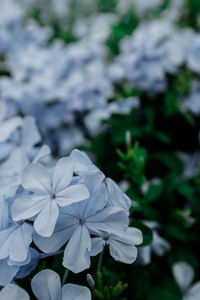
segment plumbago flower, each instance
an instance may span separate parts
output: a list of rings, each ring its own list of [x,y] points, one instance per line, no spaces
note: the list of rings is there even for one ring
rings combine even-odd
[[[9,110],[8,107],[5,102],[1,101],[0,102],[0,147],[1,145],[0,159],[4,159],[14,147],[12,143],[9,140],[11,136],[18,128],[22,126],[23,122],[22,118],[18,116],[13,116],[9,118],[7,112]]]
[[[95,255],[103,250],[102,243],[95,254],[92,246],[96,240],[91,239],[91,234],[102,238],[104,234],[108,236],[107,241],[109,242],[111,254],[116,260],[131,264],[136,259],[137,253],[135,245],[142,243],[142,235],[140,231],[134,228],[128,228],[129,219],[126,211],[120,207],[109,205],[108,193],[106,185],[102,183],[102,174],[98,172],[91,172],[91,174],[81,175],[77,181],[85,183],[89,191],[90,195],[89,199],[85,200],[80,203],[74,203],[67,207],[61,209],[61,212],[53,234],[51,237],[47,238],[42,237],[37,234],[34,234],[34,242],[43,252],[48,253],[54,252],[60,249],[64,244],[68,243],[64,251],[63,264],[64,266],[75,273],[80,272],[90,267],[90,256]]]
[[[107,233],[103,233],[98,237],[92,239],[91,256],[95,256],[101,252],[102,252],[105,246],[108,245],[109,247],[110,255],[117,261],[123,262],[129,264],[133,263],[136,260],[137,256],[137,248],[134,246],[142,243],[142,238],[140,230],[139,230],[135,228],[128,228],[125,230],[119,230]]]
[[[150,228],[151,228],[153,235],[153,240],[151,244],[143,247],[139,247],[138,258],[137,260],[139,264],[146,265],[150,263],[151,261],[151,257],[152,253],[154,253],[159,256],[163,256],[166,252],[170,250],[171,247],[169,243],[158,234],[159,225],[157,222],[151,221],[144,221],[143,223]]]
[[[104,185],[105,190],[106,188],[107,198],[108,202],[107,203],[108,206],[114,206],[119,207],[125,210],[127,214],[129,214],[129,210],[131,203],[130,199],[120,190],[118,186],[112,179],[108,178],[106,178],[104,174],[94,165],[85,153],[75,149],[71,152],[70,157],[74,160],[75,166],[75,171],[78,175],[95,174],[93,175],[98,174],[98,175],[101,179],[101,184]]]
[[[73,177],[74,164],[72,159],[66,157],[59,160],[54,169],[52,174],[49,174],[48,170],[38,163],[32,163],[25,168],[22,178],[22,185],[24,189],[33,193],[21,196],[14,201],[12,208],[12,217],[14,221],[24,220],[36,216],[34,223],[34,228],[37,233],[45,237],[51,236],[54,230],[59,214],[59,207],[63,207],[69,205],[74,202],[78,202],[88,198],[89,194],[87,189],[84,184],[78,184],[70,185]]]
[[[2,101],[0,103],[0,143],[5,142],[10,136],[18,127],[22,125],[22,118],[18,116],[7,118],[7,108],[6,104]]]
[[[10,154],[7,160],[0,165],[0,195],[7,197],[11,197],[15,196],[16,193],[20,185],[21,185],[23,172],[26,167],[30,162],[28,155],[25,150],[24,147],[16,147]],[[37,152],[33,162],[41,162],[50,154],[50,150],[48,146],[47,145],[43,145]]]
[[[197,300],[199,299],[200,291],[200,281],[199,281],[192,285],[192,284],[194,277],[194,271],[192,267],[188,264],[184,262],[178,262],[174,264],[172,270],[174,277],[181,291],[183,296],[183,300]]]
[[[34,146],[41,141],[41,137],[37,128],[34,118],[29,116],[24,119],[21,126],[20,130],[16,131],[7,141],[1,144],[3,155],[0,155],[0,158],[5,158],[7,159],[0,164],[0,195],[3,195],[7,197],[11,197],[15,195],[19,186],[21,183],[22,173],[26,166],[32,161],[36,162],[42,160],[50,154],[50,149],[46,144],[40,148]]]
[[[31,282],[31,286],[34,294],[38,300],[75,300],[73,299],[80,300],[91,300],[91,294],[90,290],[86,287],[73,284],[66,284],[61,287],[61,283],[59,275],[55,272],[51,270],[47,269],[40,272],[34,276]],[[4,299],[13,300],[19,299],[22,300],[29,300],[30,298],[27,292],[23,289],[13,284],[9,284],[3,288],[0,292],[0,300],[6,300]]]
[[[164,20],[154,21],[141,23],[133,33],[131,37],[125,37],[121,42],[121,53],[119,57],[125,72],[125,76],[134,88],[135,87],[144,90],[152,95],[163,91],[166,87],[166,73],[175,74],[185,59],[185,54],[184,47],[181,47],[181,37],[177,29],[172,26],[171,23]]]
[[[36,275],[33,278],[31,283],[32,289],[34,294],[38,300],[75,300],[73,299],[80,300],[91,300],[91,295],[90,290],[86,287],[81,286],[73,284],[66,284],[61,287],[61,283],[59,275],[55,272],[51,270],[47,269],[40,272]]]
[[[29,247],[32,241],[32,237],[33,227],[32,225],[25,222],[13,222],[10,216],[9,206],[3,197],[0,200],[0,206],[1,210],[0,215],[1,220],[0,225],[0,285],[6,285],[10,283],[13,278],[18,272],[21,266],[28,264],[31,260],[31,253]]]
[[[58,161],[54,168],[48,169],[36,160],[48,152],[42,147],[32,163],[27,162],[18,175],[18,181],[23,186],[17,188],[14,195],[0,198],[0,285],[6,286],[15,278],[24,278],[36,267],[40,259],[47,255],[55,255],[60,248],[66,245],[63,258],[63,265],[68,269],[76,273],[80,272],[90,267],[90,257],[99,254],[107,244],[109,247],[111,256],[116,260],[126,263],[133,263],[137,256],[137,250],[135,246],[142,243],[142,234],[137,228],[128,228],[129,222],[128,211],[130,204],[130,199],[121,192],[117,184],[103,174],[89,159],[84,153],[76,150],[68,157],[63,158]],[[67,291],[74,297],[81,287],[68,286]],[[45,253],[41,254],[34,249],[30,247],[32,241]],[[7,165],[11,168],[13,160],[8,159]],[[63,290],[59,299],[65,299]],[[42,298],[36,294],[37,299],[49,299]],[[19,157],[13,154],[13,158]],[[74,172],[78,175],[73,177]],[[4,167],[6,168],[6,161]]]

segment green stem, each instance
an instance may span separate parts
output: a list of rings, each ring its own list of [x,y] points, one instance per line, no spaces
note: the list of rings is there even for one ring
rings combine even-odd
[[[104,251],[102,251],[99,256],[98,264],[97,271],[100,272],[102,264],[103,256]]]

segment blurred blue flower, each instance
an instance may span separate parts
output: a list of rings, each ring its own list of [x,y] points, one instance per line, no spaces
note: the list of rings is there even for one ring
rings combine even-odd
[[[184,63],[185,55],[185,50],[182,46],[181,39],[177,31],[169,22],[161,20],[161,21],[144,22],[136,29],[131,37],[124,38],[121,43],[121,54],[119,58],[120,59],[125,71],[125,76],[132,85],[136,88],[146,91],[151,94],[154,94],[164,90],[166,86],[166,73],[171,73],[173,74],[177,72],[179,67]]]
[[[182,262],[182,261],[174,264],[172,270],[174,277],[181,291],[183,296],[183,300],[197,300],[199,299],[200,291],[200,281],[199,281],[194,284],[192,284],[194,277],[194,271],[192,267],[188,264],[186,262]]]
[[[153,235],[153,240],[151,244],[143,247],[140,247],[138,253],[138,257],[137,262],[142,265],[146,265],[150,263],[151,261],[151,257],[152,253],[154,253],[159,256],[163,256],[166,252],[170,250],[171,247],[169,243],[158,234],[159,225],[157,222],[151,221],[144,221],[144,224],[150,228],[151,228]]]

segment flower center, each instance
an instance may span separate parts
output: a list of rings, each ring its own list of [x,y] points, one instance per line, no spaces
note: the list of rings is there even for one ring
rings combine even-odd
[[[109,234],[108,233],[104,233],[102,236],[103,240],[106,242],[107,242],[109,238]]]
[[[85,223],[85,220],[83,219],[79,219],[78,222],[81,226],[82,225]]]
[[[51,194],[50,198],[52,199],[50,200],[55,200],[56,199],[56,195],[55,194]]]

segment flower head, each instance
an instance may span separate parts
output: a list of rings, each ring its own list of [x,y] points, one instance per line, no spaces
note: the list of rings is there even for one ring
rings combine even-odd
[[[89,195],[88,191],[84,184],[80,184],[70,185],[73,177],[74,166],[73,161],[69,158],[62,158],[57,162],[52,176],[50,176],[47,170],[39,163],[33,163],[26,167],[22,179],[22,186],[33,194],[28,195],[24,195],[16,199],[12,207],[12,216],[15,221],[27,219],[36,215],[37,216],[34,222],[34,227],[36,231],[39,234],[43,236],[51,236],[57,221],[59,214],[59,210],[58,206],[63,207],[75,202],[78,202],[87,198]]]

